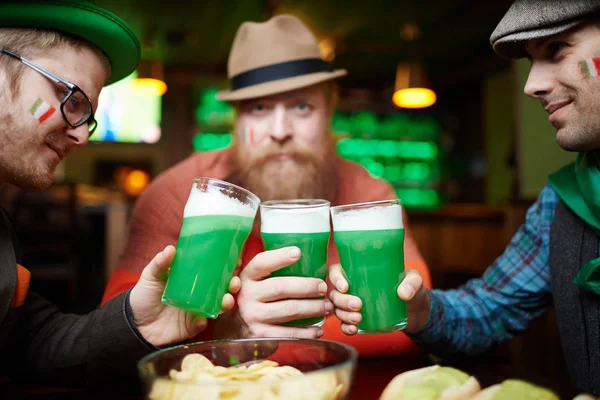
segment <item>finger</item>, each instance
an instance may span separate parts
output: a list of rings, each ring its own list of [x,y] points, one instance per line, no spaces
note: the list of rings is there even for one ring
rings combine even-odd
[[[398,295],[402,300],[407,301],[413,299],[418,292],[422,290],[423,286],[423,279],[419,273],[415,270],[408,270],[404,279],[401,284],[398,288]]]
[[[329,300],[313,299],[315,300],[302,299],[304,300],[285,300],[269,303],[257,303],[257,309],[258,321],[267,324],[279,324],[300,319],[318,317],[323,317],[332,311],[333,306]]]
[[[342,332],[346,334],[347,335],[352,336],[358,333],[358,329],[357,326],[354,325],[342,324],[341,327]]]
[[[268,302],[287,299],[296,299],[322,297],[327,293],[327,285],[323,280],[315,278],[291,277],[272,277],[253,284],[251,291],[256,297],[257,301]]]
[[[318,327],[299,328],[260,324],[258,328],[253,329],[250,334],[254,337],[264,337],[287,338],[316,339],[321,337],[324,333],[322,329]]]
[[[241,280],[238,276],[234,276],[231,280],[230,282],[229,289],[229,293],[233,294],[237,294],[240,290],[241,288]]]
[[[355,296],[350,295],[341,293],[336,290],[332,290],[329,295],[330,299],[336,308],[346,311],[360,311],[362,307],[362,303],[361,299]]]
[[[265,278],[275,271],[290,265],[297,261],[301,255],[300,248],[293,246],[279,249],[262,252],[255,256],[242,271],[240,275],[243,279],[260,280]]]
[[[336,308],[334,311],[336,316],[342,321],[342,323],[350,325],[356,325],[362,321],[362,316],[360,313],[356,312],[350,312],[346,311]]]
[[[340,264],[335,264],[330,267],[328,271],[329,279],[332,284],[338,291],[342,293],[346,293],[348,289],[348,283],[344,275],[343,270]]]
[[[194,337],[199,334],[206,329],[206,328],[208,324],[206,318],[198,316],[194,316],[192,320],[192,325],[190,329],[188,329],[189,336],[190,338]]]
[[[150,282],[157,282],[164,283],[165,279],[166,270],[170,265],[175,255],[175,246],[168,245],[164,250],[156,255],[144,269],[142,272],[142,278]]]
[[[222,303],[220,314],[230,311],[234,306],[235,304],[235,300],[233,296],[229,293],[226,293],[223,298]]]

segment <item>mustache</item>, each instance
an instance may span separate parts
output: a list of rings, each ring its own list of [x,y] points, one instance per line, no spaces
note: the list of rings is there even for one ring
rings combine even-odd
[[[558,93],[554,93],[539,97],[540,102],[543,108],[545,108],[550,104],[555,103],[561,101],[570,100],[572,101],[576,99],[576,94],[569,91],[570,92]]]
[[[306,162],[315,158],[315,154],[309,150],[292,142],[287,142],[283,144],[270,143],[256,153],[250,161],[249,169],[250,168],[261,166],[267,163],[278,156],[283,155],[288,155],[296,161],[300,163]]]
[[[51,147],[57,150],[62,154],[67,155],[70,151],[71,147],[68,140],[62,134],[54,132],[50,132],[45,138],[45,143]]]

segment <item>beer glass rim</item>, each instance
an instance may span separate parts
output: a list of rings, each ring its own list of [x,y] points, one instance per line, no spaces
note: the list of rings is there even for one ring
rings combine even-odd
[[[248,190],[242,187],[229,182],[214,178],[208,177],[196,177],[193,181],[197,188],[200,182],[204,182],[210,185],[218,187],[227,190],[231,192],[237,192],[244,195],[251,201],[259,205],[261,202],[260,198],[256,195]]]
[[[289,210],[296,209],[309,209],[327,207],[329,208],[330,202],[326,200],[322,199],[291,199],[287,200],[271,200],[260,203],[260,208],[273,209]]]
[[[401,199],[394,199],[392,200],[385,200],[369,202],[349,204],[332,207],[330,209],[332,213],[338,213],[352,210],[369,209],[367,208],[384,207],[391,206],[395,205],[402,206]]]

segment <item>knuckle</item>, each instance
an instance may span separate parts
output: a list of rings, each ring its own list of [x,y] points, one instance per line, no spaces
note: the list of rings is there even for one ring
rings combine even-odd
[[[332,289],[329,294],[329,299],[335,304],[333,305],[337,305],[338,297],[339,297],[339,293],[337,290],[333,289]]]
[[[286,289],[285,285],[281,282],[281,280],[274,279],[269,282],[269,283],[267,287],[273,297],[278,297],[285,293]]]
[[[297,338],[301,336],[295,331],[293,330],[287,330],[287,329],[283,331],[282,330],[282,334],[287,338]]]
[[[293,317],[297,317],[299,314],[300,309],[299,304],[299,302],[295,300],[288,300],[285,305],[284,307],[284,311],[286,315],[286,316]]]

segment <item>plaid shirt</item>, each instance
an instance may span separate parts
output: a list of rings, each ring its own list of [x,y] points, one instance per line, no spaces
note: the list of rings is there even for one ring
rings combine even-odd
[[[535,204],[528,210],[525,222],[513,238],[503,254],[487,269],[482,278],[471,280],[456,290],[433,290],[431,296],[431,310],[427,323],[419,333],[409,336],[434,354],[447,355],[458,352],[471,355],[481,353],[521,332],[534,320],[552,307],[552,299],[550,283],[549,252],[550,231],[559,199],[557,194],[549,185],[542,190]]]

